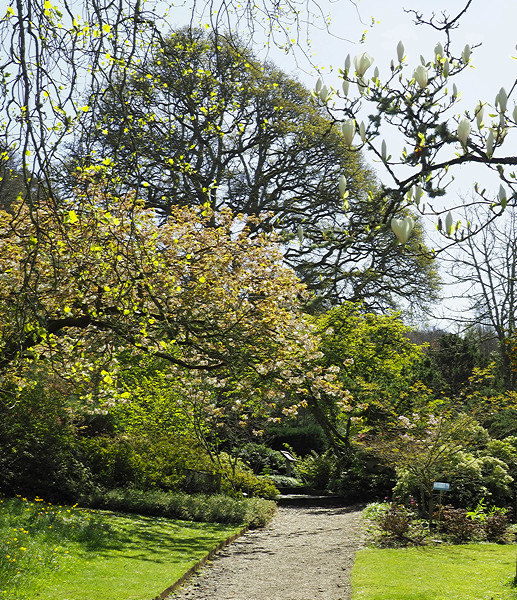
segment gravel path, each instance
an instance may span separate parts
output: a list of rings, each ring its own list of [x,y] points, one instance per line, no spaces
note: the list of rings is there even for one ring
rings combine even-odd
[[[166,600],[350,600],[350,575],[356,552],[361,542],[360,508],[279,507],[276,517],[267,528],[249,532],[219,553],[212,563]]]

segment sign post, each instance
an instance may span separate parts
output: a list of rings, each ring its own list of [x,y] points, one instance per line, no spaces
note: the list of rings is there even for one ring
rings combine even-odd
[[[439,504],[441,510],[442,504],[443,492],[450,490],[450,484],[445,482],[433,482],[433,491],[439,491]],[[433,508],[432,507],[433,503],[431,498],[431,505],[430,516],[429,527],[431,530],[432,522],[432,512]],[[438,524],[438,532],[440,528],[440,521],[441,511],[440,509],[439,513]]]

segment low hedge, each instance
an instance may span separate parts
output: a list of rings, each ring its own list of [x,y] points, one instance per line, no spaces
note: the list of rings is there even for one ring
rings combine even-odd
[[[252,528],[263,527],[269,523],[276,513],[276,502],[259,498],[253,498],[235,499],[225,495],[218,494],[212,495],[176,493],[159,490],[146,491],[133,488],[127,489],[120,488],[90,494],[80,499],[80,505],[95,508],[123,512],[127,512],[202,522],[212,522],[232,524],[242,524]]]

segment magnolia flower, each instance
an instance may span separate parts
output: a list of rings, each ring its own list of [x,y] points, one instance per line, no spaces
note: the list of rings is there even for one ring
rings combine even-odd
[[[339,188],[340,196],[343,198],[347,190],[347,180],[345,176],[346,175],[341,175],[339,183]]]
[[[465,118],[461,120],[458,126],[458,130],[457,132],[458,138],[462,145],[465,150],[467,146],[467,141],[471,130],[471,126],[469,120]]]
[[[506,192],[502,184],[501,183],[499,190],[498,196],[500,201],[502,202],[502,201],[507,199]]]
[[[376,67],[374,71],[374,76],[372,77],[376,80],[379,80],[379,77],[380,73],[378,67]]]
[[[453,94],[452,94],[454,98],[458,97],[459,94],[458,93],[457,87],[455,83],[453,85]]]
[[[486,153],[488,157],[491,157],[493,154],[495,142],[495,137],[492,129],[490,129],[487,137],[486,144]]]
[[[407,242],[412,231],[414,227],[414,221],[410,216],[399,219],[395,218],[391,219],[391,226],[392,230],[395,234],[400,243],[403,244]]]
[[[450,63],[448,58],[446,58],[443,64],[443,74],[446,78],[449,74],[450,70]]]
[[[397,54],[398,62],[401,63],[402,63],[404,56],[404,46],[401,40],[398,44],[397,47]]]
[[[345,96],[347,96],[349,91],[349,82],[346,80],[344,80],[342,84],[342,88]]]
[[[319,94],[323,86],[323,82],[320,76],[317,81],[314,89],[316,94]]]
[[[506,111],[508,98],[506,91],[504,87],[502,87],[496,97],[495,101],[496,107],[499,107],[500,112],[503,113]]]
[[[484,108],[480,101],[475,110],[475,113],[477,124],[478,129],[480,130],[483,128],[484,124],[483,120],[484,112]]]
[[[517,122],[517,105],[515,105],[513,111],[512,115],[513,117],[513,121],[516,122]]]
[[[468,63],[471,55],[471,49],[469,45],[467,44],[464,48],[463,52],[462,53],[462,59],[464,63]]]
[[[354,119],[349,119],[344,121],[342,125],[342,131],[345,141],[349,147],[350,145],[351,147],[355,133],[356,126]]]
[[[438,60],[443,57],[444,52],[443,45],[439,42],[438,42],[434,49],[436,60]]]
[[[416,81],[420,87],[420,88],[424,88],[427,86],[428,80],[428,74],[427,70],[423,65],[419,65],[415,70],[413,76]]]
[[[363,77],[368,68],[373,64],[374,60],[367,52],[363,52],[363,53],[359,55],[354,58],[354,64],[356,71],[357,77]]]
[[[415,185],[413,189],[413,196],[415,200],[415,203],[417,204],[419,203],[421,198],[423,195],[423,191],[420,185]]]
[[[454,225],[453,220],[452,213],[449,211],[446,216],[445,223],[445,230],[447,234],[447,235],[451,235],[453,233]]]
[[[323,85],[323,86],[319,92],[319,96],[320,98],[323,102],[327,102],[331,94],[331,92],[327,86],[325,85]]]

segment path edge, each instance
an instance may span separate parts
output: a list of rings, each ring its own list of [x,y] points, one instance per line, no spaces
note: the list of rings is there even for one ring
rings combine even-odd
[[[165,598],[175,591],[197,572],[221,550],[248,532],[249,528],[250,527],[246,526],[239,531],[221,542],[191,567],[174,583],[152,599],[153,600],[165,600]]]

